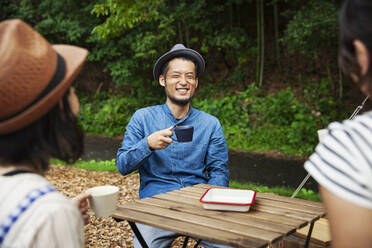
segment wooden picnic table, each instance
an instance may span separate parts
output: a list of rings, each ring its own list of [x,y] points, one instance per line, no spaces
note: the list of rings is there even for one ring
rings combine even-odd
[[[218,186],[203,184],[199,184],[191,187],[188,187],[147,198],[123,204],[118,207],[113,216],[116,220],[127,220],[144,248],[147,246],[141,237],[135,224],[137,222],[172,231],[186,236],[196,239],[208,240],[212,242],[228,245],[234,247],[242,247],[246,248],[255,247],[265,247],[278,241],[302,227],[310,223],[311,225],[308,235],[306,245],[308,245],[311,235],[313,223],[321,217],[325,216],[325,211],[321,203],[299,199],[280,196],[269,193],[257,193],[255,201],[248,212],[242,212],[207,210],[203,208],[199,200],[206,190]]]

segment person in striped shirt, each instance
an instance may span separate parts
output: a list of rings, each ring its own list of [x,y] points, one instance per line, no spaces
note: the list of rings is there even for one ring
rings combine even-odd
[[[316,148],[314,152],[305,164],[305,168],[318,183],[329,221],[332,240],[332,247],[372,247],[372,110],[350,120],[331,123],[328,127],[328,133]],[[364,94],[372,96],[372,67],[371,63],[372,45],[372,0],[345,0],[340,13],[340,34],[339,63],[345,74],[350,76]]]
[[[68,45],[52,45],[30,26],[18,19],[4,21],[0,23],[0,177],[0,248],[21,247],[66,247],[71,248],[84,246],[84,219],[87,220],[87,199],[90,195],[82,195],[74,202],[68,199],[60,193],[43,177],[48,168],[49,160],[52,157],[68,162],[74,161],[81,156],[83,148],[83,133],[77,122],[76,116],[79,109],[79,102],[71,85],[84,63],[88,53],[86,49]]]

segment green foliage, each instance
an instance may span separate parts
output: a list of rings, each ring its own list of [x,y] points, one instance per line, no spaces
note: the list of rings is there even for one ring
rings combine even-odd
[[[132,0],[95,0],[91,1],[63,0],[58,1],[48,0],[41,1],[29,0],[14,1],[6,0],[1,2],[2,19],[18,17],[24,20],[36,28],[52,43],[71,43],[88,48],[90,52],[88,59],[102,64],[105,72],[109,73],[115,83],[131,87],[131,90],[141,96],[145,95],[149,91],[157,91],[152,76],[152,67],[157,58],[176,43],[183,43],[187,46],[200,51],[209,65],[216,62],[217,54],[220,58],[218,62],[227,68],[228,72],[226,78],[217,79],[225,81],[229,77],[237,83],[247,81],[248,70],[254,71],[254,66],[246,66],[254,61],[257,55],[256,38],[251,32],[255,26],[253,17],[256,1],[248,0],[215,1],[155,0],[136,1]],[[283,1],[280,10],[285,10],[286,16],[289,22],[283,41],[290,50],[300,50],[312,56],[319,46],[336,52],[336,46],[332,47],[337,31],[336,25],[337,1],[333,0],[322,1],[318,0],[306,3],[304,7],[298,10],[298,5],[303,5],[303,1]],[[265,9],[271,10],[272,1],[264,5]],[[206,75],[205,81],[215,80],[210,75]],[[269,19],[265,15],[265,24]]]
[[[104,23],[95,27],[93,30],[100,38],[105,39],[113,38],[117,37],[121,35],[124,29],[130,29],[141,22],[150,21],[156,18],[158,14],[156,10],[158,4],[163,0],[145,0],[141,1],[127,0],[106,0],[105,2],[100,4],[96,4],[91,12],[98,16],[102,16],[107,17]]]
[[[323,95],[323,91],[318,89],[318,91],[310,84],[305,84],[310,86],[304,89],[304,98],[307,102],[299,102],[290,88],[282,90],[277,93],[264,95],[262,91],[252,83],[247,89],[239,94],[230,95],[215,99],[208,98],[204,99],[194,99],[193,105],[198,108],[216,116],[221,122],[229,148],[248,150],[258,150],[262,151],[275,149],[287,154],[304,155],[309,155],[313,150],[318,141],[317,138],[317,130],[324,127],[330,122],[336,119],[334,108],[334,103],[329,96]],[[323,81],[325,91],[327,85],[327,81]]]
[[[18,7],[16,3],[13,2],[15,1],[9,0],[3,0],[1,1],[0,2],[0,19],[1,21],[9,18],[14,18],[17,12],[17,9]]]
[[[292,154],[305,155],[310,153],[317,142],[316,129],[325,127],[330,121],[341,119],[335,103],[328,95],[329,82],[325,80],[304,83],[302,88],[303,100],[299,101],[290,89],[267,95],[257,87],[251,86],[236,94],[233,90],[240,90],[249,83],[248,76],[254,72],[254,66],[249,66],[257,55],[256,38],[251,32],[255,25],[248,13],[254,13],[256,1],[248,0],[215,1],[155,0],[136,1],[130,0],[56,0],[21,0],[17,1],[5,0],[0,3],[2,19],[18,17],[26,21],[42,33],[51,43],[71,43],[88,48],[90,52],[88,59],[102,64],[104,71],[110,73],[113,81],[125,89],[126,95],[116,95],[106,94],[82,97],[82,110],[79,117],[85,131],[109,136],[122,134],[127,123],[136,109],[150,105],[162,103],[164,99],[163,90],[152,78],[152,67],[157,58],[176,43],[182,43],[201,52],[208,64],[216,63],[217,56],[228,71],[226,76],[214,82],[210,72],[202,81],[206,88],[192,104],[216,116],[221,120],[230,149],[263,150],[275,149]],[[334,0],[320,1],[307,1],[304,6],[302,1],[286,1],[281,2],[280,10],[284,10],[289,22],[282,41],[292,51],[298,50],[305,54],[315,57],[322,48],[332,51],[336,51],[335,43],[337,31],[337,10],[339,1]],[[230,86],[231,93],[227,93],[226,86]]]
[[[98,20],[91,17],[89,13],[93,6],[92,1],[87,1],[61,0],[57,1],[49,0],[40,1],[28,0],[22,0],[17,2],[17,11],[12,14],[11,17],[21,18],[31,25],[47,38],[52,43],[66,43],[79,44],[84,43],[90,34],[90,30],[96,25]]]
[[[221,122],[229,148],[233,149],[267,151],[268,150],[277,150],[287,154],[304,156],[311,153],[318,141],[317,136],[317,130],[326,127],[330,122],[347,118],[339,115],[335,108],[336,104],[328,94],[329,83],[326,79],[317,83],[304,83],[302,101],[298,101],[290,87],[275,93],[265,95],[263,91],[253,84],[249,85],[246,90],[239,93],[214,98],[202,91],[192,102],[193,106],[217,117]],[[163,93],[151,98],[132,95],[121,95],[113,96],[106,93],[89,97],[81,96],[82,105],[79,119],[85,131],[94,134],[104,134],[108,136],[122,135],[133,113],[139,108],[156,104],[162,104],[164,100]],[[211,93],[209,87],[203,90]]]
[[[298,51],[316,60],[321,48],[323,51],[330,50],[337,46],[338,23],[337,16],[338,6],[337,1],[327,1],[318,0],[314,1],[308,1],[301,9],[289,9],[283,14],[290,18],[291,18],[288,24],[281,42],[287,46],[289,52]]]
[[[232,5],[242,5],[245,1],[236,1],[228,3],[209,2],[205,0],[190,2],[182,0],[172,1],[160,0],[136,1],[122,0],[108,1],[95,5],[92,13],[101,18],[105,18],[103,23],[95,27],[93,32],[99,39],[89,58],[96,61],[104,61],[105,70],[109,72],[116,83],[133,87],[137,91],[143,91],[145,84],[147,89],[153,90],[152,77],[152,68],[155,60],[177,43],[183,43],[187,46],[202,52],[207,61],[210,53],[215,52],[224,53],[229,67],[247,61],[247,54],[245,50],[249,50],[248,36],[243,26],[236,23],[227,23],[223,20],[227,17],[224,10]]]
[[[270,187],[261,185],[257,185],[248,183],[242,183],[235,181],[230,181],[229,186],[233,188],[248,189],[263,193],[272,193],[284,196],[290,197],[293,193],[296,190],[288,187]],[[296,198],[299,198],[307,200],[316,201],[321,201],[321,198],[319,193],[315,193],[314,191],[305,189],[303,188],[296,196]]]
[[[99,95],[96,95],[90,98],[84,96],[80,98],[82,103],[79,115],[79,119],[85,132],[96,134],[103,134],[108,136],[121,135],[124,133],[125,128],[134,112],[143,104],[144,100],[134,97],[126,97],[122,95],[113,96],[103,94]]]

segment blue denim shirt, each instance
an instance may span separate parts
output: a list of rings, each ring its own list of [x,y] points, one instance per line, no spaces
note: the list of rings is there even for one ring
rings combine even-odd
[[[117,167],[121,174],[125,175],[139,169],[140,177],[140,182],[139,197],[143,198],[193,185],[200,183],[204,183],[221,186],[228,186],[228,151],[222,128],[218,119],[211,115],[193,108],[190,105],[190,112],[182,119],[176,120],[169,109],[167,104],[140,109],[135,112],[127,126],[122,146],[117,153]],[[178,143],[175,139],[175,134],[172,135],[173,141],[167,148],[159,150],[152,150],[148,147],[147,140],[147,136],[157,131],[168,128],[175,125],[190,125],[194,127],[193,142]]]

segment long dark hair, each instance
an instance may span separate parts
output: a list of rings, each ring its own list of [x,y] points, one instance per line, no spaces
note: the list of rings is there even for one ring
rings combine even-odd
[[[49,159],[52,157],[68,162],[75,162],[82,154],[84,146],[84,135],[82,130],[78,123],[76,116],[72,113],[68,99],[70,91],[67,91],[61,100],[62,104],[57,104],[44,116],[32,124],[23,129],[16,132],[4,135],[0,135],[0,164],[9,164],[14,166],[21,165],[25,165],[29,166],[37,172],[41,174],[45,173],[49,167]]]
[[[340,12],[340,31],[339,54],[339,64],[342,70],[346,75],[350,75],[352,73],[358,76],[360,82],[368,82],[368,88],[371,93],[372,66],[370,65],[366,76],[362,76],[360,73],[360,68],[356,58],[355,49],[353,42],[358,39],[367,47],[370,57],[372,50],[372,0],[346,0]]]

